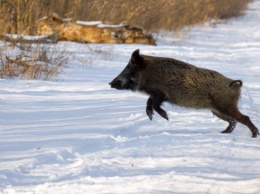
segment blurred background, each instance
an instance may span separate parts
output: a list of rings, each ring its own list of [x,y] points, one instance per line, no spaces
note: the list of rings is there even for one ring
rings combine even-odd
[[[96,21],[102,21],[106,23],[117,24],[126,23],[135,26],[139,26],[151,32],[157,32],[160,30],[179,30],[188,25],[202,24],[206,21],[212,20],[225,19],[238,16],[242,14],[251,0],[141,0],[60,0],[0,0],[0,34],[10,33],[13,34],[32,34],[35,30],[34,25],[37,20],[54,12],[64,18],[72,18],[73,20]]]

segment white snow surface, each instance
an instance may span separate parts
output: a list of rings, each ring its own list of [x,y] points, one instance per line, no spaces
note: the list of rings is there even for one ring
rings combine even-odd
[[[260,194],[260,138],[251,138],[251,131],[245,126],[239,123],[231,135],[219,133],[227,127],[227,123],[215,117],[207,110],[186,109],[165,103],[162,107],[168,112],[169,122],[155,113],[153,121],[149,120],[145,112],[147,97],[143,94],[111,89],[108,83],[119,74],[126,65],[133,51],[139,47],[141,54],[176,58],[198,66],[215,70],[231,78],[243,80],[242,94],[239,104],[240,111],[249,116],[254,124],[260,128],[260,1],[255,1],[251,5],[244,16],[213,25],[194,27],[182,32],[187,38],[179,39],[169,36],[158,36],[158,46],[132,45],[89,45],[67,42],[58,43],[59,48],[65,48],[68,55],[73,55],[73,59],[58,81],[50,81],[0,80],[0,100],[1,104],[0,131],[0,193],[7,194],[26,193],[31,194],[132,193],[152,193],[156,194],[175,193],[192,193],[227,194],[231,193]]]
[[[101,28],[118,28],[123,27],[128,25],[124,24],[117,24],[119,25],[105,24],[101,22],[103,21],[81,21],[79,20],[75,22],[80,25],[94,26],[93,25],[98,27]]]

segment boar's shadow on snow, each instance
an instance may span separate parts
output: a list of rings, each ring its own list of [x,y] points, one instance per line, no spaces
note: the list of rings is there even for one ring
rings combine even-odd
[[[207,109],[211,110],[213,114],[223,120],[229,122],[228,127],[221,133],[231,133],[236,125],[237,121],[247,126],[252,131],[252,137],[256,137],[260,133],[248,116],[244,115],[238,110],[237,106],[240,95],[240,89],[242,85],[242,80],[233,80],[215,71],[198,67],[175,59],[142,55],[139,54],[139,49],[133,52],[128,64],[125,68],[110,84],[111,87],[119,90],[127,90],[138,91],[150,95],[147,101],[146,112],[151,121],[155,111],[164,118],[168,120],[168,116],[165,110],[161,109],[161,103],[166,102],[188,108],[203,109]]]

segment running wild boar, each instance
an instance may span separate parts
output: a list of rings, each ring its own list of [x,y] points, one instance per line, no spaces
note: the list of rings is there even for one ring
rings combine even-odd
[[[240,89],[242,85],[242,80],[232,80],[215,71],[198,67],[175,59],[140,55],[139,49],[133,52],[128,64],[125,68],[110,84],[111,87],[120,90],[126,90],[139,91],[149,95],[146,108],[146,113],[151,121],[155,110],[163,118],[168,120],[168,116],[165,110],[160,107],[163,102],[168,102],[183,107],[199,109],[210,109],[212,113],[221,119],[228,122],[228,127],[221,133],[231,133],[236,125],[237,121],[247,126],[252,131],[252,137],[256,137],[260,133],[248,116],[241,114],[237,107],[238,102],[240,95]]]

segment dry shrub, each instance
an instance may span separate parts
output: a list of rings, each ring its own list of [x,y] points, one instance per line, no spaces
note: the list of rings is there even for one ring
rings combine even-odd
[[[69,56],[65,54],[65,51],[60,52],[54,45],[37,45],[29,44],[27,45],[19,46],[19,50],[17,50],[17,46],[13,48],[8,47],[0,50],[0,78],[14,78],[18,77],[22,79],[26,79],[33,80],[31,79],[44,80],[48,80],[57,79],[57,77],[67,65],[69,58]],[[11,53],[20,53],[18,54],[9,54]]]

